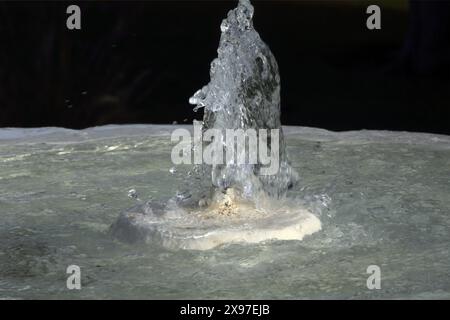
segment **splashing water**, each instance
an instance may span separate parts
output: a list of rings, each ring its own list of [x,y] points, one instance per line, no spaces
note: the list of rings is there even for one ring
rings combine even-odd
[[[148,242],[159,243],[167,247],[193,249],[209,249],[224,243],[235,242],[258,242],[271,239],[298,240],[321,229],[320,219],[297,203],[288,203],[285,197],[286,191],[297,181],[297,175],[288,162],[280,117],[280,79],[277,63],[272,53],[253,27],[253,7],[248,0],[240,0],[237,7],[229,12],[221,25],[222,32],[217,57],[211,64],[210,83],[194,94],[188,102],[195,105],[194,111],[204,107],[204,116],[200,131],[214,129],[219,133],[210,141],[195,140],[190,147],[195,152],[217,142],[224,147],[224,151],[240,154],[243,159],[250,159],[250,150],[234,141],[230,144],[224,143],[226,134],[231,130],[239,130],[245,134],[247,129],[254,130],[258,146],[271,154],[276,153],[277,170],[271,174],[261,174],[265,164],[260,157],[253,163],[235,163],[234,159],[218,164],[198,164],[189,172],[175,197],[156,213],[153,209],[155,204],[150,202],[123,213],[112,227],[112,232],[116,237],[129,241],[143,240]],[[261,129],[266,131],[267,139],[261,140]],[[175,174],[177,169],[173,168],[170,173]]]
[[[288,162],[285,149],[285,144],[280,119],[280,79],[277,62],[269,48],[262,40],[253,26],[253,7],[248,0],[241,0],[236,8],[230,11],[221,24],[222,33],[218,50],[218,57],[211,62],[210,76],[211,80],[209,84],[199,90],[190,98],[189,103],[196,105],[196,109],[204,107],[203,129],[219,129],[222,134],[222,141],[226,129],[279,129],[279,169],[277,173],[272,175],[260,175],[259,170],[262,165],[260,161],[255,165],[236,165],[229,163],[218,165],[213,165],[211,174],[213,185],[222,189],[233,187],[243,191],[250,197],[254,197],[262,190],[269,194],[279,196],[285,193],[286,189],[294,182],[296,176]],[[271,146],[269,142],[267,146],[270,153]],[[238,150],[237,152],[246,152],[246,150]],[[234,143],[233,149],[237,148]]]
[[[211,182],[211,171],[205,166],[172,168],[170,134],[174,126],[132,125],[98,127],[78,131],[58,128],[12,129],[0,127],[0,298],[24,299],[270,299],[450,299],[450,182],[450,137],[423,133],[375,131],[333,132],[315,128],[284,127],[284,136],[293,167],[301,173],[301,182],[286,191],[286,199],[278,200],[261,196],[261,211],[249,199],[236,202],[239,191],[232,180],[225,193],[217,192]],[[169,250],[159,244],[173,248],[209,248],[219,243],[235,241],[239,237],[247,242],[259,242],[264,228],[273,237],[298,235],[296,228],[314,227],[315,216],[302,212],[299,208],[305,208],[320,217],[324,229],[299,241],[274,241],[255,244],[233,244],[206,251],[188,250]],[[66,290],[66,268],[73,263],[82,267],[82,290]],[[125,210],[133,202],[138,206],[123,213],[113,228],[119,237],[129,241],[148,240],[153,243],[141,246],[114,241],[107,234],[111,223],[117,219],[117,210]],[[369,290],[366,286],[368,265],[379,265],[382,271],[382,290]],[[183,178],[190,183],[191,189],[181,188]]]

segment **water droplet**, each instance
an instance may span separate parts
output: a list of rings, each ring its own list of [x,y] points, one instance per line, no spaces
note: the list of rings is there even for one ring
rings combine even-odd
[[[179,200],[185,200],[191,197],[192,195],[186,192],[177,192],[176,197]]]
[[[128,192],[128,197],[132,198],[133,199],[138,199],[138,195],[135,189],[130,189]]]

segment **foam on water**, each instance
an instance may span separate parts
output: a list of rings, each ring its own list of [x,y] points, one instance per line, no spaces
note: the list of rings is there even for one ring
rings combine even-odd
[[[292,201],[270,199],[269,203],[257,209],[252,202],[234,199],[216,200],[206,208],[200,208],[189,211],[181,208],[174,203],[170,203],[164,208],[162,216],[152,210],[151,204],[144,206],[139,206],[122,214],[120,218],[112,227],[112,231],[119,239],[130,242],[141,241],[157,244],[173,249],[183,249],[206,250],[228,243],[256,243],[274,239],[281,240],[302,240],[304,236],[309,235],[321,229],[321,224],[319,219],[309,211],[300,207],[294,207]]]

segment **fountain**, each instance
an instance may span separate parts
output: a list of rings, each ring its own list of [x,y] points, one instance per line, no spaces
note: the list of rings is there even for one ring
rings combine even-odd
[[[285,126],[261,144],[280,162],[275,174],[263,175],[268,164],[260,159],[246,164],[227,162],[172,164],[171,155],[178,145],[195,157],[201,148],[204,156],[224,136],[227,151],[227,130],[279,130],[279,80],[275,59],[251,26],[251,6],[243,1],[224,23],[219,55],[213,64],[211,82],[190,101],[205,111],[205,119],[193,126],[145,124],[109,125],[77,130],[50,127],[32,128],[0,128],[0,299],[450,299],[450,136],[431,133],[367,130],[335,132],[319,128]],[[81,290],[66,290],[67,268],[73,265],[81,267]],[[197,131],[205,134],[203,139],[174,143],[170,136],[180,128],[191,135]],[[370,290],[367,285],[375,265],[381,270],[381,290]],[[217,129],[214,142],[205,138],[212,129]],[[297,239],[303,241],[265,241]],[[178,250],[182,248],[214,250]],[[374,105],[369,96],[366,103]]]
[[[285,143],[280,121],[280,79],[277,62],[269,48],[261,39],[253,26],[253,7],[248,0],[240,0],[237,7],[229,12],[221,25],[221,36],[217,57],[211,64],[210,83],[199,90],[188,101],[195,106],[194,111],[204,107],[204,117],[201,123],[194,122],[194,127],[204,135],[208,135],[208,131],[213,131],[214,135],[208,139],[194,139],[193,143],[186,145],[186,151],[195,153],[208,148],[215,149],[212,157],[219,161],[211,163],[196,162],[176,196],[164,205],[149,201],[123,213],[111,229],[116,238],[128,241],[141,240],[160,243],[166,247],[193,249],[209,249],[221,244],[233,242],[248,242],[252,243],[275,239],[282,240],[302,240],[304,236],[320,230],[322,225],[317,217],[294,201],[285,198],[286,191],[297,182],[297,174],[291,167],[287,157]],[[269,171],[263,156],[268,151],[277,165]],[[235,133],[238,141],[225,139],[230,132]],[[253,155],[254,162],[236,162],[237,159],[250,159]],[[218,157],[217,147],[222,148],[227,157],[225,161],[222,152]],[[252,152],[254,145],[261,149]]]
[[[218,188],[226,188],[232,185],[244,190],[252,196],[261,188],[266,192],[273,195],[281,195],[295,180],[295,174],[288,163],[285,148],[285,144],[280,121],[280,79],[277,62],[269,48],[262,40],[254,28],[252,23],[253,7],[248,0],[240,0],[237,8],[229,12],[227,17],[221,24],[222,33],[218,50],[218,56],[211,64],[210,76],[211,80],[209,84],[196,92],[188,101],[196,106],[195,110],[204,106],[203,130],[214,128],[223,131],[227,129],[279,129],[279,157],[280,167],[276,174],[268,175],[258,175],[260,163],[255,166],[218,165],[212,167],[212,183]]]

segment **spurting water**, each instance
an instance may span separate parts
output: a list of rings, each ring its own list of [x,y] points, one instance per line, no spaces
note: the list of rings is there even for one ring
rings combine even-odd
[[[253,26],[253,7],[248,0],[240,0],[237,7],[229,12],[220,27],[222,32],[217,57],[211,64],[210,83],[194,94],[188,101],[196,106],[194,110],[204,107],[204,118],[200,129],[205,135],[213,130],[215,134],[206,141],[195,139],[192,145],[188,144],[185,151],[196,153],[204,149],[215,148],[214,159],[219,160],[211,164],[197,163],[189,173],[176,196],[163,206],[150,202],[123,213],[112,227],[113,234],[120,239],[156,242],[172,248],[209,249],[228,242],[259,242],[273,239],[298,240],[321,229],[320,219],[299,204],[284,198],[285,192],[297,181],[297,174],[289,165],[280,118],[280,79],[277,62],[269,48],[261,39]],[[260,152],[250,152],[258,140],[257,147],[274,156],[272,160],[276,161],[275,170],[268,172]],[[242,138],[240,145],[238,140],[227,140],[231,131]],[[253,154],[256,162],[237,163],[236,158],[251,159]],[[217,146],[223,148],[224,154],[218,152]]]
[[[196,109],[204,107],[203,128],[207,130],[212,128],[220,130],[222,135],[217,138],[222,141],[226,129],[279,129],[278,146],[279,169],[275,174],[265,175],[258,174],[263,163],[252,165],[235,165],[231,163],[220,165],[214,165],[212,169],[212,182],[214,186],[224,189],[230,187],[237,188],[247,195],[254,197],[261,190],[273,195],[282,195],[295,180],[295,176],[288,162],[280,119],[280,77],[277,63],[270,49],[262,40],[253,26],[253,7],[248,0],[240,0],[237,8],[229,12],[227,18],[223,20],[220,28],[222,32],[218,51],[218,56],[211,64],[210,74],[211,80],[209,84],[198,91],[190,98],[189,103],[196,105]],[[267,149],[271,153],[271,146],[268,142]],[[245,153],[246,149],[236,151]]]
[[[450,298],[450,136],[421,133],[373,131],[332,132],[316,128],[284,127],[284,137],[292,166],[300,175],[299,182],[286,190],[286,199],[274,200],[275,194],[257,212],[253,198],[236,201],[241,192],[233,180],[222,188],[212,183],[211,175],[203,176],[199,173],[208,166],[173,165],[170,161],[173,145],[170,139],[173,129],[187,126],[123,125],[76,130],[57,128],[16,129],[0,128],[0,299],[62,299],[302,299]],[[246,234],[247,239],[257,241],[262,228],[275,228],[278,237],[281,223],[294,230],[295,224],[282,214],[283,205],[286,210],[305,208],[321,218],[322,230],[299,241],[269,241],[254,243],[240,242],[216,247],[212,250],[172,250],[165,247],[211,247],[211,234],[223,243],[224,235]],[[80,266],[82,272],[82,290],[68,290],[66,268],[74,264]],[[381,290],[369,290],[366,284],[370,264],[381,267]],[[141,245],[117,241],[108,233],[120,210],[122,222],[116,222],[115,234],[130,241],[151,240]],[[192,189],[182,187],[188,181]],[[298,223],[302,228],[312,223]],[[135,209],[125,210],[137,202]],[[268,208],[274,207],[272,218]]]

